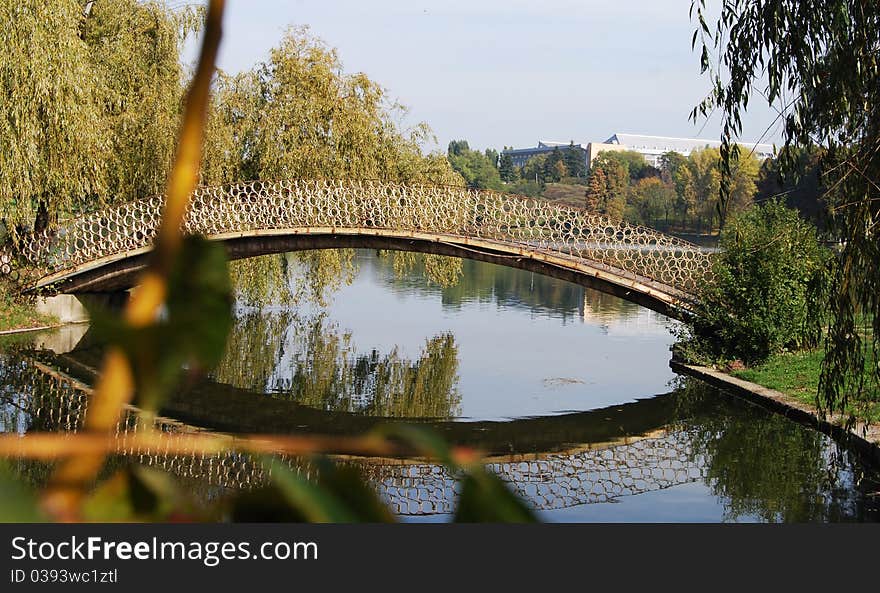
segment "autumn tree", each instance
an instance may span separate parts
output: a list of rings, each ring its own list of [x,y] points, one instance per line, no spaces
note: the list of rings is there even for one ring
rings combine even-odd
[[[602,153],[594,160],[591,170],[586,193],[588,207],[593,210],[606,215],[618,221],[624,217],[629,183],[629,175],[627,167],[616,159],[606,157],[611,153]]]
[[[633,213],[627,218],[631,221],[650,226],[657,226],[658,223],[669,224],[669,216],[673,212],[676,199],[675,187],[663,182],[659,177],[647,177],[639,180],[631,186],[628,203]]]

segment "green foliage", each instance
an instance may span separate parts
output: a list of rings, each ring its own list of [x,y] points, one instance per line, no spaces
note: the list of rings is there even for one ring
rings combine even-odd
[[[500,156],[499,161],[499,176],[504,183],[508,183],[516,181],[518,177],[518,173],[515,169],[511,155],[505,153]]]
[[[836,273],[831,277],[825,362],[819,389],[826,409],[843,411],[868,392],[869,385],[880,386],[880,365],[866,383],[862,370],[867,359],[877,360],[880,349],[880,211],[880,62],[877,58],[880,35],[880,3],[860,0],[830,0],[818,6],[797,0],[735,1],[724,2],[714,32],[706,24],[705,0],[693,0],[691,9],[699,22],[692,44],[700,37],[702,70],[709,73],[711,90],[706,99],[692,111],[692,118],[707,116],[719,108],[722,116],[722,190],[727,190],[733,139],[742,131],[742,115],[755,92],[780,111],[786,146],[810,147],[817,144],[822,150],[819,162],[827,189],[824,197],[831,208],[830,229],[844,243]],[[802,164],[796,152],[782,151],[782,167],[792,173]],[[860,330],[863,323],[872,326],[869,334]],[[711,66],[716,62],[723,69],[716,71]]]
[[[337,52],[304,28],[289,28],[279,46],[271,50],[268,61],[235,76],[218,74],[207,124],[202,179],[203,183],[218,184],[254,179],[313,178],[379,179],[398,182],[461,185],[465,183],[443,154],[422,154],[421,146],[431,135],[424,123],[406,132],[396,125],[405,108],[389,100],[387,91],[361,73],[347,75]],[[237,294],[250,303],[271,293],[271,298],[291,302],[306,300],[323,303],[334,290],[354,278],[351,250],[327,250],[237,261],[230,268]],[[500,187],[498,173],[484,154],[469,150],[463,141],[461,163],[467,164],[472,155],[481,168],[474,176],[486,175]],[[296,266],[309,271],[294,287],[285,281]]]
[[[785,352],[771,356],[765,362],[758,366],[731,372],[734,376],[783,392],[811,405],[815,405],[817,397],[821,372],[825,355],[822,349],[806,351]],[[845,410],[846,414],[858,415],[871,423],[880,421],[880,392],[867,393],[863,401],[853,402],[861,408]],[[867,359],[863,370],[864,380],[869,381],[876,361]],[[872,389],[869,383],[868,390]]]
[[[649,226],[655,227],[668,225],[670,216],[674,208],[676,200],[676,194],[674,188],[657,177],[647,177],[639,180],[631,187],[628,202],[632,212],[627,216],[627,220]]]
[[[569,175],[562,153],[557,146],[547,155],[543,166],[542,177],[543,183],[557,182]]]
[[[714,264],[714,280],[702,288],[700,301],[686,326],[696,354],[711,359],[740,359],[750,364],[761,362],[772,354],[788,349],[796,349],[810,345],[817,339],[808,322],[815,310],[808,298],[810,286],[823,272],[830,255],[818,242],[815,228],[778,201],[772,201],[760,207],[755,207],[734,218],[721,234],[721,249]]]
[[[620,151],[607,151],[600,153],[596,160],[602,163],[616,162],[624,167],[630,179],[634,181],[645,177],[654,175],[656,171],[653,167],[648,164],[642,154],[636,151],[628,150]]]
[[[194,30],[198,10],[173,11],[161,3],[130,0],[109,0],[95,3],[86,17],[81,1],[63,0],[54,3],[1,0],[0,21],[15,24],[3,28],[0,50],[0,77],[5,81],[0,92],[3,114],[0,123],[0,217],[13,233],[32,226],[43,228],[59,217],[91,208],[96,203],[159,193],[167,177],[178,121],[182,81],[179,50],[185,34]]]
[[[204,510],[197,510],[192,502],[168,474],[155,470],[134,465],[125,465],[95,487],[83,504],[83,515],[86,520],[98,522],[141,521],[165,521],[173,519],[175,515],[195,518],[201,515],[206,518]]]
[[[18,290],[16,286],[0,281],[0,331],[38,327],[55,325],[58,321],[57,319],[37,312],[32,298],[17,294]]]
[[[503,187],[496,161],[489,156],[490,150],[483,153],[469,148],[467,141],[462,140],[450,142],[447,155],[450,164],[464,179],[468,187],[475,189],[488,189],[499,190]]]
[[[678,425],[690,435],[692,451],[699,451],[707,461],[705,483],[724,505],[724,521],[735,521],[739,519],[773,522],[824,522],[841,520],[852,512],[853,498],[847,493],[839,494],[841,480],[848,482],[851,469],[848,452],[829,445],[826,435],[742,400],[727,396],[701,382],[687,380],[676,394]]]
[[[585,152],[581,147],[576,147],[572,141],[569,146],[565,149],[563,158],[566,169],[569,176],[580,178],[586,176],[586,157]]]
[[[538,521],[533,511],[506,486],[501,480],[478,461],[460,461],[442,438],[434,432],[412,425],[387,425],[379,429],[380,434],[402,440],[426,456],[437,459],[462,481],[462,486],[455,515],[455,522],[476,522],[481,521],[522,523]]]
[[[697,231],[712,230],[720,219],[718,195],[721,181],[721,163],[719,150],[711,148],[693,150],[688,157],[675,152],[668,152],[662,156],[660,171],[648,165],[643,156],[636,151],[604,151],[594,159],[587,181],[586,204],[592,210],[635,223],[668,228],[675,226],[682,230]],[[743,152],[742,156],[733,163],[727,208],[732,212],[739,212],[752,204],[760,162],[752,155]]]
[[[821,229],[828,229],[828,205],[824,197],[827,189],[824,185],[820,169],[823,151],[816,146],[806,148],[784,147],[776,158],[768,159],[761,166],[756,184],[757,190],[755,201],[762,202],[777,196],[784,197],[786,205],[799,211],[801,215]],[[785,166],[786,161],[796,163],[795,169]]]
[[[324,458],[318,458],[317,480],[311,480],[291,470],[275,458],[265,458],[263,464],[272,474],[274,486],[280,495],[282,505],[276,505],[278,513],[269,519],[277,521],[279,516],[288,520],[319,523],[386,522],[394,522],[394,517],[372,489],[367,486],[363,478],[354,467],[335,465]],[[264,491],[242,497],[235,501],[234,516],[236,520],[253,520],[253,512],[264,514],[267,510],[264,504],[257,504],[268,494]]]
[[[545,164],[548,158],[546,154],[542,154],[529,159],[521,169],[521,176],[523,180],[527,180],[539,184],[543,185],[544,182],[543,177],[545,169]]]
[[[10,468],[8,463],[4,460],[0,460],[0,491],[4,492],[0,501],[0,523],[25,522],[36,522],[44,520],[43,514],[39,510],[36,499],[35,492],[21,481]]]
[[[678,170],[687,162],[687,157],[675,151],[669,151],[661,155],[660,160],[661,170],[661,176],[664,182],[668,183],[672,183]]]
[[[102,101],[99,76],[90,65],[89,48],[80,37],[81,3],[74,0],[63,0],[51,4],[36,0],[23,1],[3,0],[0,4],[0,22],[4,23],[0,40],[0,57],[3,115],[0,119],[0,217],[5,220],[10,231],[34,224],[42,203],[45,217],[71,209],[86,202],[92,196],[107,191],[104,163],[109,154],[108,140],[102,126]]]
[[[591,169],[586,192],[586,204],[588,209],[608,216],[613,219],[618,220],[623,218],[625,212],[629,181],[629,174],[627,166],[621,160],[610,158],[611,152],[606,152],[600,154],[593,162]]]

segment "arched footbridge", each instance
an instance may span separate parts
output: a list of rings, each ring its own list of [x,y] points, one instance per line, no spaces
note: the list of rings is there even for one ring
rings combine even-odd
[[[450,186],[410,185],[373,181],[288,180],[269,182],[259,181],[196,189],[183,230],[225,243],[231,260],[296,250],[353,247],[392,249],[456,256],[521,268],[579,283],[638,303],[674,317],[696,300],[697,288],[711,272],[711,255],[696,245],[649,228],[633,225],[580,209],[540,200]],[[155,197],[113,206],[64,222],[54,229],[26,238],[20,245],[19,258],[28,267],[39,271],[25,284],[25,290],[51,289],[63,293],[115,291],[131,287],[145,262],[160,221],[164,198]]]

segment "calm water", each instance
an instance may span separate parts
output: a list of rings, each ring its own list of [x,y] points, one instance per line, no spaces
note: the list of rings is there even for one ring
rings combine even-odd
[[[430,423],[451,442],[476,445],[488,452],[490,466],[549,521],[875,521],[880,519],[877,472],[821,434],[696,382],[677,377],[668,367],[674,322],[641,307],[588,289],[517,270],[468,261],[428,260],[429,274],[422,258],[398,259],[363,250],[355,253],[353,281],[332,293],[325,305],[265,296],[237,306],[235,326],[222,363],[210,377],[188,384],[161,412],[173,430],[205,429],[231,433],[263,432],[357,434],[391,418]],[[75,326],[3,346],[0,356],[0,431],[76,430],[88,400],[83,389],[92,383],[103,349],[86,326]],[[413,460],[346,460],[359,467],[398,514],[406,520],[446,521],[454,507],[458,482],[442,468]],[[137,461],[168,470],[207,496],[260,483],[265,477],[258,466],[240,457],[209,460],[145,455]],[[22,478],[37,483],[45,478],[46,468],[21,465]],[[430,279],[456,273],[460,264],[460,278],[445,289]],[[308,471],[308,462],[289,458],[288,464]]]

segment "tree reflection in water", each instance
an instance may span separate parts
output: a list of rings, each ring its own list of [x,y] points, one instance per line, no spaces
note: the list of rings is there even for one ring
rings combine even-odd
[[[678,389],[678,428],[690,433],[691,451],[705,456],[707,465],[706,483],[723,504],[726,521],[733,521],[745,518],[767,522],[821,522],[866,519],[866,512],[877,518],[877,504],[872,502],[872,491],[878,488],[877,470],[864,465],[857,454],[817,431],[740,399],[725,394],[695,380],[683,380]]]
[[[443,333],[427,340],[418,358],[411,360],[401,355],[397,347],[384,354],[375,349],[359,354],[353,346],[351,334],[343,332],[322,313],[303,318],[289,309],[274,314],[264,310],[247,312],[238,317],[229,338],[223,359],[213,374],[214,380],[251,391],[262,392],[322,410],[350,412],[379,417],[448,419],[460,415],[461,395],[458,389],[458,351],[453,334]]]

